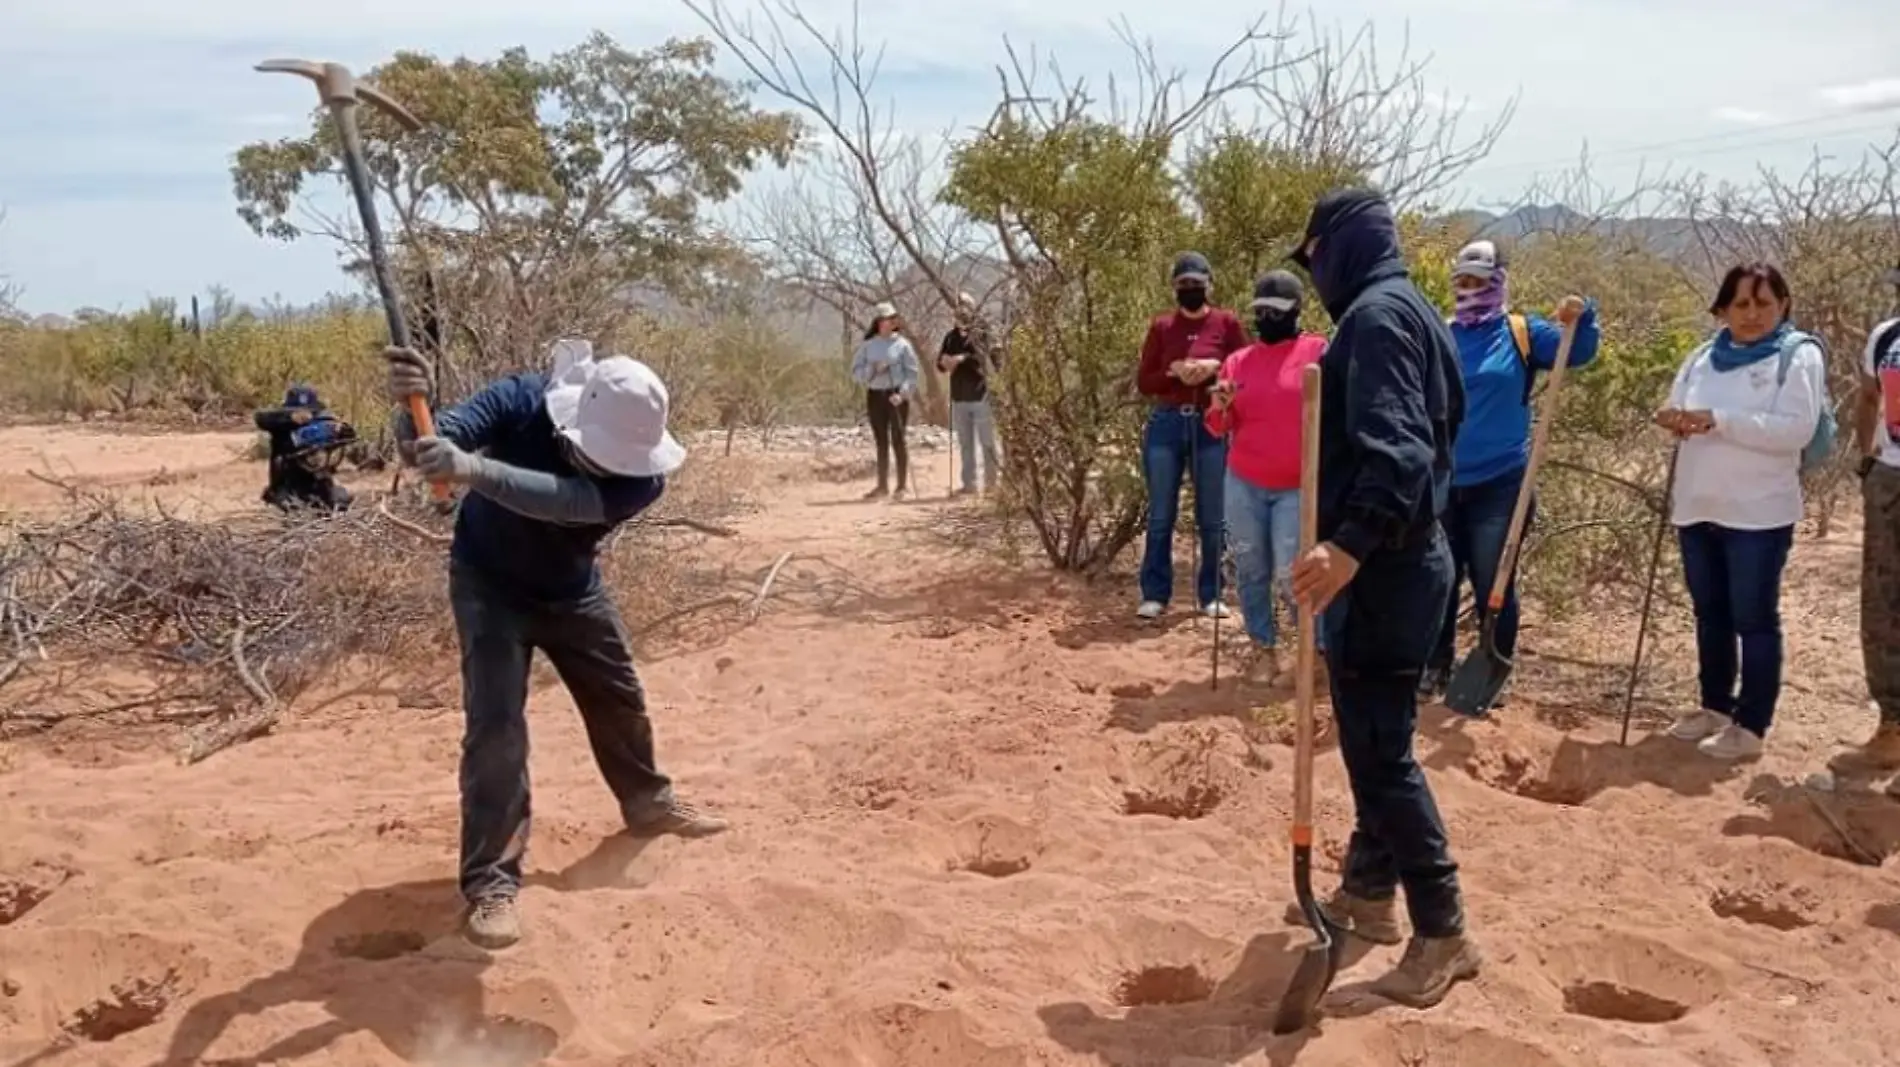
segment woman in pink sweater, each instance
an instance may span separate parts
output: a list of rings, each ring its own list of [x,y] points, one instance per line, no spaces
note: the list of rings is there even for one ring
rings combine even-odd
[[[1246,628],[1261,653],[1253,673],[1269,681],[1280,677],[1273,599],[1275,589],[1292,609],[1286,575],[1298,552],[1301,460],[1301,380],[1303,368],[1319,361],[1326,348],[1325,337],[1298,329],[1304,290],[1296,276],[1286,271],[1272,271],[1257,281],[1252,304],[1258,341],[1226,357],[1216,379],[1206,423],[1209,433],[1227,440],[1224,510],[1228,545],[1236,564],[1239,597]]]

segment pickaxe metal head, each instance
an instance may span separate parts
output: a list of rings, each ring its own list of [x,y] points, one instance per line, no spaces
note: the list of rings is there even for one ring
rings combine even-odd
[[[372,85],[358,81],[344,65],[332,62],[319,63],[314,61],[291,59],[274,59],[259,63],[255,69],[259,71],[295,74],[309,79],[316,84],[320,100],[334,109],[349,107],[366,100],[387,114],[405,129],[414,132],[421,130],[423,124],[401,105]]]

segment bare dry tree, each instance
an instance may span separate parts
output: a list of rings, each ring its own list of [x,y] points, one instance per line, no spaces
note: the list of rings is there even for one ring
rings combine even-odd
[[[1262,110],[1253,127],[1257,135],[1337,171],[1371,176],[1399,210],[1423,207],[1449,189],[1466,171],[1489,155],[1515,115],[1517,95],[1501,102],[1490,120],[1471,130],[1471,102],[1433,91],[1425,75],[1432,56],[1414,56],[1408,33],[1393,56],[1382,55],[1374,25],[1326,27],[1309,11],[1304,39],[1313,42],[1302,55],[1275,66],[1254,92]]]

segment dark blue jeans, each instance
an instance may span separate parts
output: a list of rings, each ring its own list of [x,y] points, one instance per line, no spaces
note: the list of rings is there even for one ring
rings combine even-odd
[[[1455,647],[1461,584],[1468,580],[1475,593],[1480,626],[1488,620],[1487,604],[1497,573],[1517,496],[1525,471],[1521,468],[1485,482],[1451,490],[1447,508],[1440,517],[1454,563],[1454,578],[1443,614],[1445,619],[1428,666],[1448,670],[1456,659]],[[1508,659],[1514,657],[1520,617],[1514,570],[1495,624],[1494,637],[1499,654]],[[1524,526],[1527,533],[1535,518],[1535,495]]]
[[[548,657],[576,703],[601,772],[629,822],[672,800],[670,780],[655,769],[651,726],[619,613],[604,590],[574,601],[552,603],[526,602],[510,597],[468,566],[451,564],[450,597],[461,646],[465,727],[460,770],[461,820],[460,887],[467,900],[518,892],[530,824],[529,743],[525,711],[532,651],[538,648]]]
[[[1363,899],[1389,900],[1402,885],[1410,918],[1417,936],[1439,938],[1463,933],[1463,913],[1457,866],[1450,853],[1446,827],[1414,750],[1419,679],[1435,643],[1441,609],[1452,583],[1453,560],[1441,532],[1435,531],[1427,544],[1406,549],[1383,549],[1369,556],[1353,580],[1327,610],[1321,622],[1341,752],[1354,800],[1355,826],[1348,845],[1342,888]]]
[[[1794,526],[1762,530],[1741,530],[1702,522],[1677,529],[1685,577],[1695,616],[1701,707],[1733,718],[1736,724],[1762,737],[1771,725],[1782,677],[1783,643],[1778,607],[1781,578],[1793,541]]]
[[[1193,479],[1195,502],[1195,521],[1200,544],[1200,567],[1196,579],[1197,607],[1211,603],[1219,596],[1225,467],[1225,446],[1222,440],[1208,433],[1199,410],[1157,406],[1151,413],[1143,436],[1142,469],[1148,495],[1146,542],[1139,578],[1142,600],[1168,603],[1173,591],[1173,534],[1179,511],[1179,499],[1184,477]]]

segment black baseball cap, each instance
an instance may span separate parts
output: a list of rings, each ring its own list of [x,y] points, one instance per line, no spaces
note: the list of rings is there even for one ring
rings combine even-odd
[[[1252,307],[1256,311],[1269,310],[1279,314],[1284,314],[1297,311],[1303,302],[1304,289],[1297,276],[1286,270],[1275,270],[1261,276],[1254,285]]]
[[[1198,252],[1188,251],[1178,255],[1174,261],[1171,273],[1171,282],[1178,284],[1184,281],[1199,282],[1203,284],[1210,284],[1212,275],[1211,266],[1207,258]]]

